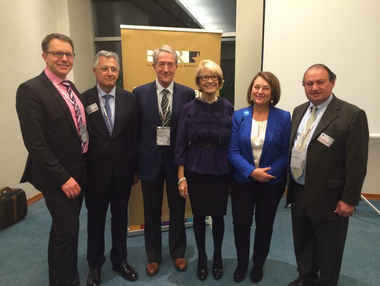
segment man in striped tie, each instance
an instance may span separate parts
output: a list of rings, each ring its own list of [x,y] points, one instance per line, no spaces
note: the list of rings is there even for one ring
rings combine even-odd
[[[49,282],[44,283],[51,286],[66,285],[80,285],[77,267],[77,256],[79,225],[79,215],[82,203],[84,188],[86,180],[86,155],[89,141],[87,131],[87,124],[83,104],[78,97],[79,93],[72,82],[68,81],[66,77],[73,67],[75,54],[72,40],[67,36],[60,34],[49,34],[42,40],[42,57],[46,64],[46,68],[40,75],[21,84],[17,91],[16,106],[24,143],[29,153],[24,173],[20,182],[30,182],[35,188],[43,193],[46,204],[52,218],[52,224],[50,233],[48,250]]]
[[[174,262],[174,267],[179,271],[185,271],[188,263],[184,257],[186,246],[186,236],[184,223],[185,199],[180,196],[177,184],[177,168],[174,164],[174,154],[180,110],[183,105],[195,98],[195,91],[173,81],[177,67],[178,57],[176,53],[171,47],[164,45],[153,52],[153,67],[157,76],[154,81],[138,87],[134,89],[141,116],[141,129],[138,170],[142,186],[144,209],[145,227],[144,231],[145,239],[145,246],[148,258],[148,263],[146,269],[148,276],[157,275],[162,257],[161,224],[161,211],[163,199],[164,181],[166,185],[166,192],[168,200],[170,221],[169,222],[169,246],[170,254]]]

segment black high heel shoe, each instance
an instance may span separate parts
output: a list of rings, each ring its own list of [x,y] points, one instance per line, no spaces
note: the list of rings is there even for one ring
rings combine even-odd
[[[252,283],[257,283],[262,280],[263,274],[263,267],[261,266],[253,266],[250,276]]]
[[[203,281],[207,278],[208,272],[207,265],[207,261],[205,262],[199,262],[198,264],[197,275],[200,280]]]
[[[242,269],[238,267],[237,267],[234,273],[234,274],[233,278],[234,282],[239,283],[244,280],[246,272],[247,271]]]
[[[218,280],[222,277],[223,273],[223,267],[222,262],[214,262],[213,264],[213,268],[212,272],[215,279]]]

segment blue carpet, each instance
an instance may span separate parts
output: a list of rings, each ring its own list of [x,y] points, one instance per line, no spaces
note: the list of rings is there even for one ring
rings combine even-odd
[[[48,236],[51,221],[43,199],[29,206],[27,217],[18,223],[0,232],[0,286],[48,286],[47,251]],[[148,277],[145,273],[146,258],[143,236],[128,237],[128,262],[132,265],[139,275],[139,280],[132,284],[136,286],[145,285],[181,285],[185,286],[208,285],[238,285],[231,280],[236,266],[236,257],[233,234],[231,211],[229,204],[228,214],[225,218],[226,228],[223,249],[224,275],[221,280],[215,281],[211,274],[203,283],[196,278],[197,257],[196,246],[192,229],[188,227],[187,232],[188,245],[186,254],[189,264],[186,272],[179,272],[175,270],[168,250],[168,239],[167,232],[163,232],[163,260],[159,273],[154,277]],[[367,205],[362,200],[350,222],[339,286],[375,286],[380,285],[380,276],[379,272],[380,260],[380,217]],[[277,286],[286,285],[297,277],[296,265],[294,255],[291,229],[290,210],[284,208],[286,198],[283,198],[278,209],[270,253],[264,268],[264,276],[259,285]],[[112,269],[109,259],[110,243],[110,223],[106,227],[106,252],[107,260],[102,269],[102,285],[109,286],[127,285],[132,283],[124,280],[116,273]],[[87,211],[84,206],[81,213],[81,224],[79,248],[78,266],[82,285],[85,285],[88,270],[86,258],[86,219]],[[207,228],[207,241],[208,257],[212,257],[213,246],[212,242],[211,229]],[[239,285],[252,285],[248,276]],[[376,207],[380,209],[380,201],[371,201]],[[209,269],[213,263],[209,261]]]

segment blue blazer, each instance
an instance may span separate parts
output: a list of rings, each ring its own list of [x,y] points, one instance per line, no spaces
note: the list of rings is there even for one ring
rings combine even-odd
[[[259,165],[260,168],[271,167],[271,171],[267,172],[277,178],[272,180],[267,184],[273,185],[278,183],[286,178],[290,135],[290,113],[286,111],[273,107],[269,112],[264,143]],[[236,180],[243,183],[247,183],[253,180],[250,175],[255,168],[250,138],[251,134],[253,105],[234,112],[232,123],[231,138],[229,143],[228,154],[229,159],[234,168],[233,177]]]
[[[179,114],[183,105],[191,101],[195,98],[195,93],[193,89],[174,82],[172,110],[170,125],[170,146],[157,146],[156,141],[156,133],[157,127],[162,125],[158,107],[158,103],[156,85],[156,81],[137,87],[132,91],[135,93],[140,117],[140,142],[138,160],[138,168],[139,178],[143,181],[153,181],[156,177],[160,168],[163,159],[167,176],[172,180],[177,181],[177,166],[173,164],[174,158],[174,153],[177,134]]]

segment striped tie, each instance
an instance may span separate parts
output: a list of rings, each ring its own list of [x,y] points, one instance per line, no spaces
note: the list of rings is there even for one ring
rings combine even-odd
[[[111,136],[112,134],[113,125],[112,122],[112,115],[110,106],[109,101],[109,100],[111,96],[110,94],[105,94],[103,97],[105,100],[104,104],[105,112],[103,115],[105,122],[107,128],[110,134]]]
[[[83,119],[81,111],[73,92],[70,84],[69,81],[62,81],[61,84],[66,87],[70,99],[74,107],[76,117],[78,126],[78,133],[80,137],[81,141],[82,153],[84,150],[84,143],[81,136],[80,130],[80,126],[84,125],[83,124]]]
[[[167,95],[169,94],[169,90],[165,89],[162,92],[163,96],[161,102],[162,118],[161,116],[162,123],[164,127],[170,125],[170,119],[171,117],[169,100]]]

